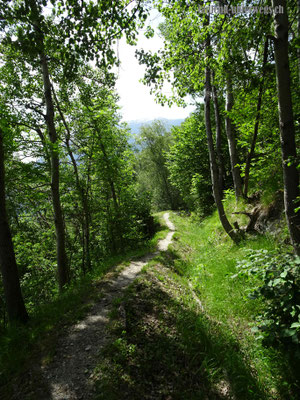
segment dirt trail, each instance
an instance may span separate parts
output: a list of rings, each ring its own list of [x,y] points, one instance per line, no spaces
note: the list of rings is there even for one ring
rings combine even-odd
[[[112,308],[113,302],[134,280],[143,267],[160,252],[158,252],[148,254],[136,261],[132,261],[114,280],[109,281],[104,291],[104,297],[95,304],[85,319],[70,328],[66,336],[59,339],[56,354],[53,361],[48,365],[42,368],[42,374],[46,384],[48,393],[39,394],[41,399],[66,400],[92,399],[94,392],[93,383],[91,374],[98,361],[98,354],[108,341],[109,337],[106,328],[109,319],[108,315]],[[165,213],[163,217],[170,231],[165,239],[159,241],[158,246],[158,251],[166,251],[172,239],[175,229],[174,225],[169,219],[169,213]]]

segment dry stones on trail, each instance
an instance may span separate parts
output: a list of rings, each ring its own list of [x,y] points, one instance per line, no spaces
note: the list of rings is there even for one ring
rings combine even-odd
[[[113,300],[119,296],[121,292],[131,284],[141,270],[158,252],[148,254],[136,261],[132,261],[115,279],[110,281],[104,291],[104,297],[99,300],[93,307],[85,319],[70,328],[66,336],[60,338],[58,344],[56,354],[53,361],[49,365],[42,367],[42,376],[45,381],[46,391],[33,398],[59,400],[66,400],[93,399],[93,383],[91,374],[97,363],[98,358],[98,354],[105,345],[109,339],[106,327],[109,319],[108,314],[112,307]],[[166,251],[172,239],[175,229],[174,225],[169,219],[169,213],[164,213],[164,219],[170,231],[165,239],[159,241],[158,246],[158,251]]]

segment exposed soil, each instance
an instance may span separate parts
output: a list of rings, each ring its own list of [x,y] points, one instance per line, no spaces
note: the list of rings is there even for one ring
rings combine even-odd
[[[106,281],[102,289],[102,293],[103,297],[94,305],[86,317],[78,323],[67,330],[66,334],[58,339],[56,351],[54,358],[49,364],[40,367],[41,369],[40,377],[41,381],[37,386],[35,391],[27,394],[21,392],[16,388],[15,394],[11,399],[38,399],[67,400],[92,399],[94,395],[94,388],[92,376],[93,371],[99,360],[99,353],[108,342],[109,338],[109,333],[107,329],[107,324],[109,320],[109,312],[112,310],[114,301],[121,296],[123,291],[133,282],[143,267],[161,251],[166,251],[172,239],[175,228],[169,219],[169,213],[165,213],[163,217],[170,231],[165,239],[159,241],[158,246],[159,251],[145,255],[137,261],[133,261],[116,277]]]

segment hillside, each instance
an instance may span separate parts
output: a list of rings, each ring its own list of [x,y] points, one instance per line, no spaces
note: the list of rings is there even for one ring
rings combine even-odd
[[[133,120],[127,122],[131,130],[131,131],[134,135],[139,133],[140,128],[144,125],[148,125],[154,122],[154,120]],[[163,119],[159,119],[165,126],[167,130],[170,130],[172,126],[178,126],[185,120],[183,119],[167,119],[161,118]]]

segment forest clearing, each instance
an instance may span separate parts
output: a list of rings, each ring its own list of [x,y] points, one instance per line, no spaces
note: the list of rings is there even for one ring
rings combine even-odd
[[[0,0],[0,399],[125,399],[191,400],[196,399],[250,399],[295,400],[300,398],[300,217],[299,164],[300,122],[300,2],[295,0],[222,0],[218,1],[178,0]],[[143,123],[137,118],[147,116]]]

